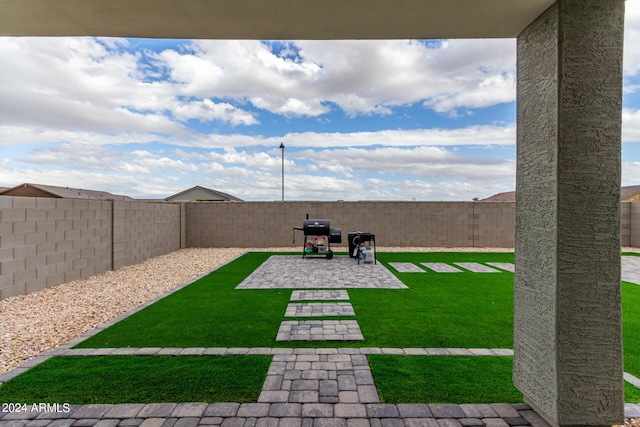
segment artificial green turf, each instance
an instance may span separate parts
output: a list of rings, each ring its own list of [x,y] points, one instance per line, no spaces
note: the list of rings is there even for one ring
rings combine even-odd
[[[352,347],[356,346],[401,347],[512,347],[513,309],[513,274],[506,272],[495,274],[462,273],[448,274],[426,273],[422,274],[398,273],[391,269],[411,289],[405,290],[349,289],[349,295],[365,340],[360,342],[296,342],[296,347]],[[276,342],[275,337],[293,290],[234,290],[239,283],[272,254],[266,253],[250,253],[79,344],[76,348],[121,347],[290,347],[292,342]],[[513,262],[513,253],[400,253],[388,254],[380,253],[377,260],[385,264],[391,261],[420,262],[453,262],[457,261],[498,262]]]
[[[513,262],[513,253],[379,253],[377,259],[389,268],[411,290],[376,290],[354,289],[349,292],[359,325],[369,345],[384,347],[455,347],[513,348],[513,274],[508,272],[496,273],[474,273],[470,272],[456,273],[400,273],[388,266],[389,262],[411,262],[417,265],[424,262],[480,262]]]
[[[77,404],[191,402],[257,402],[272,356],[98,356],[93,357],[54,357],[6,383],[0,387],[0,401],[25,403],[54,402]]]
[[[236,286],[272,254],[266,253],[249,253],[209,274],[205,277],[161,300],[81,343],[76,348],[110,347],[273,347],[275,337],[291,295],[291,290],[234,290]]]
[[[622,305],[623,327],[623,338],[624,370],[640,378],[640,285],[622,282]]]
[[[469,403],[518,403],[523,401],[522,395],[512,384],[513,361],[511,357],[457,356],[411,356],[369,355],[368,359],[381,402],[397,404],[402,403],[454,403],[458,404]]]

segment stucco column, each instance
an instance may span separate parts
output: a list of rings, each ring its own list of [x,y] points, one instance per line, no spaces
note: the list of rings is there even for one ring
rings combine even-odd
[[[609,425],[622,423],[624,410],[623,387],[620,276],[620,178],[622,61],[624,10],[624,0],[560,0],[518,36],[516,255],[514,345],[514,382],[529,404],[552,425]]]

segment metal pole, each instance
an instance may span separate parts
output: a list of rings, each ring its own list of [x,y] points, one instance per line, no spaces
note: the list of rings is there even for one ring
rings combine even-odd
[[[279,147],[281,149],[282,159],[282,169],[281,173],[282,181],[282,201],[284,201],[284,149],[285,147],[282,141]]]

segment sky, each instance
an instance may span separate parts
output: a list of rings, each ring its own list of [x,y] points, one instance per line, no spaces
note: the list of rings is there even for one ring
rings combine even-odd
[[[138,198],[164,198],[197,185],[228,193],[245,200],[281,200],[283,155],[285,200],[472,200],[515,189],[516,151],[516,39],[466,40],[235,41],[92,38],[0,38],[0,186],[11,187],[25,182],[106,191]],[[622,185],[640,184],[640,0],[626,1],[622,147]]]

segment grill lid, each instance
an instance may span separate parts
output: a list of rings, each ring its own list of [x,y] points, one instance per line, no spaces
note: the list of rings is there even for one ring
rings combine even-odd
[[[306,235],[330,235],[330,220],[326,219],[305,219],[303,223],[303,229]]]

